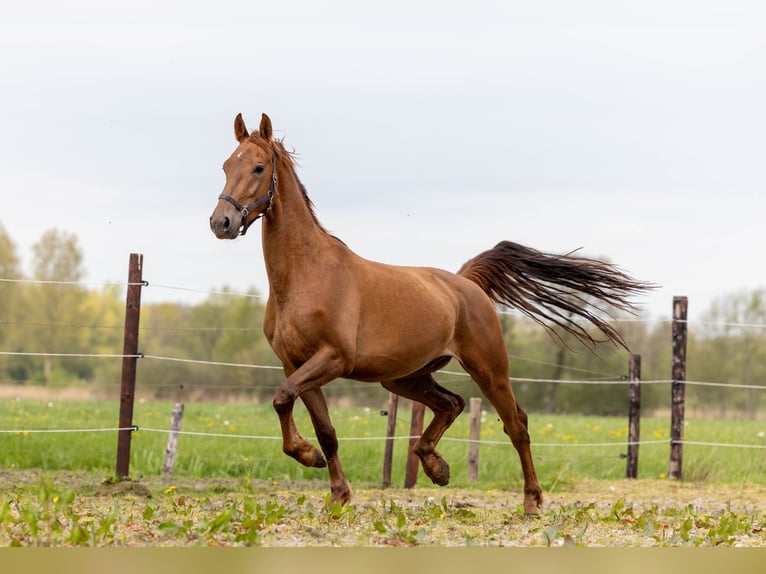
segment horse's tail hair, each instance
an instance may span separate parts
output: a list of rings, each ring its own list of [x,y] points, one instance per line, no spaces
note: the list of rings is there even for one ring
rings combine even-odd
[[[630,297],[652,288],[653,284],[635,280],[613,265],[599,260],[563,255],[548,254],[508,241],[502,241],[491,249],[481,253],[464,264],[457,273],[475,283],[497,304],[517,309],[545,327],[558,339],[564,341],[554,327],[560,327],[592,348],[597,344],[608,341],[628,349],[623,337],[607,321],[617,311],[636,312]],[[589,325],[597,328],[607,339],[594,336],[588,329]]]

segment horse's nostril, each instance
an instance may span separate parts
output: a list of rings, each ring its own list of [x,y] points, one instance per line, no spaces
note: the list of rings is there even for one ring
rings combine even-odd
[[[223,226],[224,230],[228,230],[230,226],[230,221],[228,217],[225,217],[223,221]]]

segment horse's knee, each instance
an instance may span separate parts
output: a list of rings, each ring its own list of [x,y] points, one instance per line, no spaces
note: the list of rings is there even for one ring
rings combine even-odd
[[[289,413],[292,411],[295,400],[294,393],[280,385],[276,392],[272,403],[274,408],[278,415],[284,415]]]

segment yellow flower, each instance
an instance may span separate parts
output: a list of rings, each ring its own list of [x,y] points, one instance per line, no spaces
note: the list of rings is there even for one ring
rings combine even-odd
[[[666,478],[666,474],[664,473],[660,473],[659,476],[660,479],[664,479]]]
[[[165,494],[169,494],[173,493],[176,489],[177,487],[174,485],[172,485],[165,489]]]

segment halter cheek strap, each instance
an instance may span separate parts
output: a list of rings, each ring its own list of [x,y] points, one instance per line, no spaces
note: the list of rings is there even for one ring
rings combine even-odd
[[[267,194],[254,202],[244,206],[231,196],[226,194],[220,194],[218,198],[226,201],[232,204],[240,213],[242,217],[241,230],[239,234],[241,236],[245,235],[249,227],[256,221],[269,212],[274,195],[278,194],[277,185],[276,155],[272,147],[272,174],[271,183]],[[264,210],[251,220],[248,220],[248,215],[262,206],[267,205],[266,209]]]

